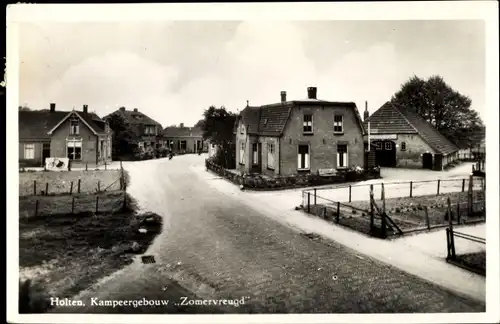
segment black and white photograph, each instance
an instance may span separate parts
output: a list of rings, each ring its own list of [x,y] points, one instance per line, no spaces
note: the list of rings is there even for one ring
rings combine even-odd
[[[491,1],[430,2],[133,4],[57,5],[18,4],[7,7],[7,223],[8,321],[15,323],[147,323],[260,323],[499,322],[499,315],[498,100],[498,3]]]

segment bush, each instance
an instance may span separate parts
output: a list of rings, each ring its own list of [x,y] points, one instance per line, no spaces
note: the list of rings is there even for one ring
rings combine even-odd
[[[23,314],[36,313],[43,313],[47,311],[50,307],[50,298],[43,287],[38,283],[33,283],[30,278],[24,281],[19,280],[19,313]]]

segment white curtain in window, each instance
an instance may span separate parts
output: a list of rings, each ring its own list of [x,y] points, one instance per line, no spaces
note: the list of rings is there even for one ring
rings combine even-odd
[[[240,144],[240,163],[244,164],[245,156],[245,144],[246,143],[242,142]]]
[[[268,144],[267,161],[268,167],[272,169],[274,169],[275,165],[274,156],[274,149],[273,144]]]
[[[348,163],[348,159],[347,152],[343,152],[341,153],[337,153],[337,167],[347,167]]]
[[[25,144],[24,147],[24,158],[27,159],[34,159],[35,145],[36,144]]]

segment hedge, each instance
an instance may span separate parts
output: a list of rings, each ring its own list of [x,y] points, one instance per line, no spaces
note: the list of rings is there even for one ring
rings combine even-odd
[[[273,190],[312,186],[316,186],[332,184],[367,180],[380,178],[380,169],[376,168],[365,170],[358,170],[350,169],[331,176],[321,176],[318,174],[302,174],[290,176],[280,176],[273,178],[266,178],[261,175],[257,174],[241,175],[227,170],[221,166],[216,164],[210,159],[206,159],[205,164],[207,169],[213,172],[237,185],[241,185],[245,188],[256,190]]]

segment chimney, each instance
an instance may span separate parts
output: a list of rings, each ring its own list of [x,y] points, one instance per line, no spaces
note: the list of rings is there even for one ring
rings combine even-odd
[[[287,101],[286,98],[286,91],[281,91],[281,102],[285,102]]]
[[[369,113],[367,108],[368,106],[367,101],[365,101],[365,105],[364,118],[365,122],[369,117]]]
[[[120,111],[125,111],[126,110],[125,107],[120,107]]]
[[[184,128],[184,123],[180,123],[180,128]]]
[[[138,112],[138,109],[136,108],[133,109],[134,112]]]
[[[88,113],[88,105],[83,105],[83,111],[84,113]]]
[[[54,103],[50,103],[50,112],[55,112],[56,104]]]
[[[307,89],[308,95],[308,99],[317,99],[317,88],[315,87],[308,87]]]

